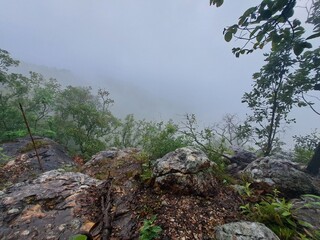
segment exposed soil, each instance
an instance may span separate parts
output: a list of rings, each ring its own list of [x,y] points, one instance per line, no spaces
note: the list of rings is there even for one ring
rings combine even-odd
[[[226,223],[243,219],[239,211],[239,207],[244,203],[237,193],[233,190],[226,187],[218,187],[218,194],[214,197],[205,197],[190,195],[174,195],[169,193],[157,194],[151,189],[144,189],[139,192],[136,202],[137,206],[136,210],[141,220],[152,217],[153,215],[157,216],[155,224],[160,226],[163,230],[161,235],[161,239],[214,239],[214,227]]]

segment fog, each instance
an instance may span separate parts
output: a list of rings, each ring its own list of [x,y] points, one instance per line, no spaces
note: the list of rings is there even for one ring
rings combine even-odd
[[[241,42],[225,43],[222,34],[224,27],[235,23],[242,12],[259,1],[240,0],[236,1],[226,1],[222,8],[209,7],[209,0],[198,1],[184,0],[169,0],[161,1],[139,0],[132,1],[122,0],[86,1],[82,0],[54,1],[32,0],[0,0],[1,5],[0,14],[0,47],[10,52],[14,58],[22,61],[21,72],[38,71],[49,77],[54,77],[66,84],[88,85],[109,90],[115,102],[112,110],[120,117],[133,112],[137,117],[155,120],[165,120],[171,118],[179,121],[185,113],[194,113],[203,125],[209,125],[222,119],[223,115],[228,113],[237,114],[242,120],[249,111],[240,99],[245,91],[250,91],[252,82],[252,74],[260,69],[263,64],[263,50],[236,59],[230,49]],[[292,134],[305,134],[316,128],[319,118],[308,109],[302,110],[295,110],[292,116],[297,118],[297,124],[291,126],[287,131],[287,142]]]

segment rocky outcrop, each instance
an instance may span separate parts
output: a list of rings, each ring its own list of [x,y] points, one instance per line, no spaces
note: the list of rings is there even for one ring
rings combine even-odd
[[[263,224],[255,222],[251,222],[241,221],[240,222],[236,222],[225,224],[221,226],[216,227],[216,234],[215,236],[217,240],[280,240],[276,234],[274,233],[268,228]]]
[[[88,230],[98,221],[101,214],[99,207],[100,191],[97,186],[102,182],[80,173],[73,173],[54,170],[42,174],[38,178],[31,181],[16,184],[0,193],[0,239],[8,240],[23,239],[66,239],[82,230]]]
[[[256,160],[249,164],[242,172],[242,173],[250,176],[254,182],[263,182],[277,189],[288,197],[296,197],[302,194],[313,193],[318,194],[319,190],[313,183],[312,179],[309,175],[302,171],[300,169],[299,165],[291,161],[287,160],[278,159],[273,157],[264,157]]]
[[[56,169],[75,166],[75,164],[71,158],[66,154],[66,152],[62,146],[49,139],[36,137],[35,140],[40,160],[42,166],[44,171],[40,169],[39,163],[32,144],[30,138],[25,138],[19,139],[13,142],[5,143],[0,146],[3,148],[3,153],[8,156],[11,160],[6,163],[0,170],[0,188],[7,187],[13,184],[27,180],[31,180],[37,177],[44,172]]]
[[[170,191],[173,193],[182,194],[215,195],[215,187],[217,184],[213,174],[213,164],[202,151],[189,147],[177,149],[176,151],[167,154],[155,162],[153,168],[153,175],[155,179],[155,188],[158,190],[165,190]]]
[[[135,209],[139,206],[137,195],[140,189],[141,183],[139,180],[139,176],[141,173],[142,168],[141,166],[142,162],[139,156],[139,150],[134,148],[120,149],[113,148],[109,150],[100,152],[94,156],[83,167],[82,172],[96,178],[103,180],[107,180],[111,182],[110,186],[111,188],[109,201],[106,201],[106,209],[109,203],[110,210],[108,218],[110,222],[110,228],[112,228],[111,239],[138,239],[138,232],[139,216],[135,213]]]

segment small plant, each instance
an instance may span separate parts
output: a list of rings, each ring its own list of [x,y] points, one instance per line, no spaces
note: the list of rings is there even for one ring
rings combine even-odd
[[[241,196],[248,197],[250,198],[252,195],[252,189],[250,187],[251,183],[247,182],[245,182],[245,184],[238,187],[238,192]]]
[[[156,220],[156,215],[155,215],[149,219],[145,219],[144,222],[143,226],[140,229],[140,235],[139,240],[151,240],[159,237],[161,232],[162,232],[162,228],[159,226],[155,225],[154,221]]]
[[[152,177],[152,172],[151,161],[148,154],[146,152],[142,152],[138,154],[137,154],[136,158],[141,162],[141,172],[140,177],[143,182],[148,182]]]
[[[287,201],[283,198],[278,197],[280,191],[274,190],[274,193],[266,196],[263,201],[255,204],[251,204],[249,203],[245,205],[240,207],[242,213],[246,215],[254,221],[262,222],[279,236],[279,238],[284,240],[291,239],[309,240],[310,239],[319,239],[319,231],[314,231],[313,227],[310,223],[302,221],[296,220],[294,217],[293,204]],[[308,194],[303,196],[307,197],[311,197],[316,200],[301,207],[311,207],[320,206],[320,196],[312,195]]]
[[[280,239],[290,239],[297,234],[298,223],[295,220],[292,215],[292,210],[293,204],[287,201],[283,198],[280,199],[278,196],[279,191],[275,190],[273,195],[269,195],[262,201],[253,205],[249,204],[240,207],[243,213],[249,216],[252,220],[264,223],[267,226],[272,230],[278,235]],[[248,187],[251,185],[247,185]]]

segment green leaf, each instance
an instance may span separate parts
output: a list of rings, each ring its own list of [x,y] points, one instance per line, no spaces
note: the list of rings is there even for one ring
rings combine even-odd
[[[272,36],[272,42],[276,44],[280,42],[281,40],[281,36],[279,36],[275,31],[274,34]]]
[[[313,228],[313,225],[305,221],[299,220],[298,221],[298,222],[301,226],[309,228]]]
[[[261,12],[261,16],[263,20],[269,19],[272,15],[272,12],[268,9],[266,10],[265,10]]]
[[[257,35],[256,38],[257,42],[261,42],[262,38],[263,40],[264,35],[261,30]]]
[[[210,0],[210,5],[216,5],[216,7],[219,7],[223,4],[224,0]]]
[[[241,17],[247,18],[245,17],[247,17],[258,9],[257,8],[256,6],[254,7],[250,7],[252,8],[247,9]]]
[[[306,40],[314,39],[315,38],[320,37],[320,32],[313,34],[306,38]]]
[[[284,211],[281,215],[285,217],[290,216],[292,214],[290,212],[286,211]]]
[[[298,56],[302,53],[304,49],[302,45],[300,44],[302,43],[297,43],[296,45],[295,43],[293,50],[295,55]]]
[[[69,240],[87,240],[87,236],[80,234],[76,234],[78,235],[75,235],[69,238]]]
[[[230,42],[232,38],[233,34],[232,32],[228,31],[225,35],[224,37],[226,42]]]

